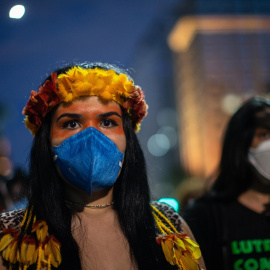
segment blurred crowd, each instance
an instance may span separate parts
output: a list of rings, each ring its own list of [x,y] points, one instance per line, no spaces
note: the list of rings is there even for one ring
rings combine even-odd
[[[27,180],[27,176],[25,172],[24,173],[22,169],[18,168],[13,171],[13,175],[8,177],[6,176],[0,175],[0,212],[8,211],[24,207],[26,204],[26,200],[24,195],[23,186],[26,180]]]

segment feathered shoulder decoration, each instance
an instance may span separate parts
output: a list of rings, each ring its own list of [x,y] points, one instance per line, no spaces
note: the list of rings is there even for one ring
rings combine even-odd
[[[36,269],[39,270],[45,267],[50,270],[52,265],[56,268],[60,265],[61,261],[60,244],[56,238],[48,233],[48,227],[46,221],[36,221],[36,218],[32,216],[33,207],[29,211],[28,207],[25,212],[23,220],[18,228],[7,228],[2,231],[0,243],[0,252],[4,261],[8,264],[10,270],[13,269],[26,270],[31,265],[36,264]],[[30,223],[32,223],[31,229],[30,227]]]
[[[176,265],[182,270],[200,270],[198,260],[201,256],[201,253],[199,245],[184,233],[179,233],[175,227],[167,217],[158,210],[155,206],[151,205],[152,209],[152,213],[156,222],[157,229],[159,230],[159,234],[156,239],[157,243],[161,246],[165,256],[166,260],[172,265]]]

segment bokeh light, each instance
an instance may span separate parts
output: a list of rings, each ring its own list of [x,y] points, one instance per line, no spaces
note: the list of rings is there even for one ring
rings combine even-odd
[[[178,139],[178,135],[176,129],[170,126],[165,126],[161,128],[160,128],[157,133],[158,134],[163,134],[167,136],[169,140],[170,144],[170,148],[172,148],[176,146]]]
[[[175,211],[178,211],[179,209],[179,205],[178,201],[172,198],[163,198],[158,201],[161,202],[165,203],[169,205],[175,209]]]
[[[222,101],[221,106],[224,111],[229,115],[230,115],[234,114],[237,109],[239,108],[243,101],[243,100],[239,95],[235,94],[227,94],[223,97]]]
[[[25,13],[25,7],[22,5],[17,5],[13,6],[10,10],[9,15],[10,18],[15,19],[21,19]]]
[[[164,134],[153,134],[149,139],[147,143],[147,147],[150,154],[156,157],[160,157],[163,156],[169,151],[170,147],[170,141],[168,137]]]

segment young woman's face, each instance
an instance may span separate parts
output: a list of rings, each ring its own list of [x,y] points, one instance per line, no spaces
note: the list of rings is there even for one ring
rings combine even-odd
[[[262,128],[258,127],[260,128],[256,128],[254,136],[252,141],[251,146],[253,148],[257,147],[258,145],[264,141],[268,140],[269,138],[270,140],[270,129]]]
[[[258,117],[262,118],[260,120],[260,121],[262,125],[267,127],[268,128],[263,127],[259,127],[255,129],[255,133],[252,141],[251,146],[253,148],[257,147],[260,143],[269,139],[270,139],[270,125],[269,120],[270,108],[266,108],[262,115],[258,114]]]
[[[120,152],[124,153],[126,149],[126,139],[123,127],[121,107],[115,102],[111,101],[104,103],[96,96],[87,97],[81,98],[70,103],[61,103],[56,110],[52,118],[51,135],[51,144],[54,146],[58,146],[65,140],[75,134],[89,127],[94,127],[113,141],[118,148]]]

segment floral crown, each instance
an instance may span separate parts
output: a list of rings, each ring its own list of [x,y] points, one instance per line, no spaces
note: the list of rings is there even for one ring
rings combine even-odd
[[[134,131],[139,131],[142,119],[146,116],[148,107],[144,99],[144,94],[140,87],[133,84],[132,80],[128,79],[127,75],[123,74],[118,74],[113,70],[105,70],[101,68],[85,69],[75,66],[70,69],[65,73],[57,76],[57,73],[51,73],[51,80],[46,80],[44,84],[39,88],[38,92],[31,91],[31,95],[22,113],[26,116],[25,120],[25,124],[34,136],[41,126],[45,117],[49,111],[61,102],[70,102],[79,97],[86,96],[98,96],[104,100],[108,101],[113,100],[123,107],[125,113],[129,115]]]

